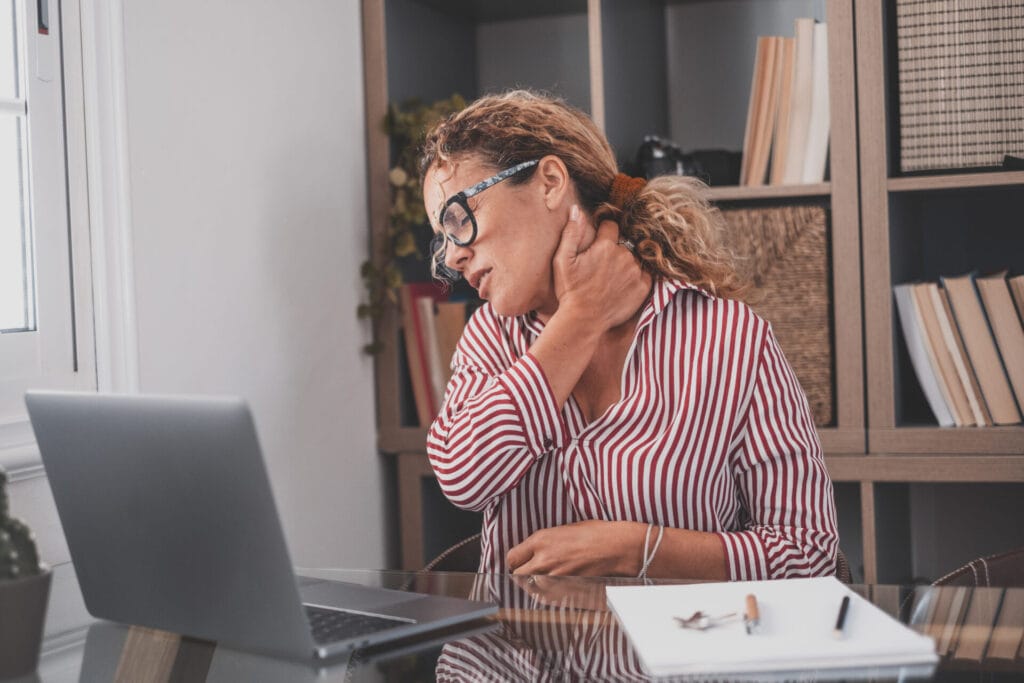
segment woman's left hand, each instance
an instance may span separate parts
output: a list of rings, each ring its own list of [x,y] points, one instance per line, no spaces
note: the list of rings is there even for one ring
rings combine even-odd
[[[506,562],[513,574],[534,575],[627,576],[637,575],[640,566],[645,525],[633,522],[590,520],[539,530],[507,552]]]

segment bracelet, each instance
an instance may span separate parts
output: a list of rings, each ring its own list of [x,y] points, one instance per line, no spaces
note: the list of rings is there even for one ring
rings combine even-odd
[[[645,578],[646,571],[648,566],[647,558],[651,531],[653,527],[653,523],[649,523],[646,531],[642,557],[641,568],[637,578]]]
[[[643,563],[638,578],[646,579],[648,570],[660,546],[664,532],[664,526],[659,525],[659,531],[653,547],[648,556],[648,551],[651,531],[654,526],[652,522],[648,527],[645,537]]]

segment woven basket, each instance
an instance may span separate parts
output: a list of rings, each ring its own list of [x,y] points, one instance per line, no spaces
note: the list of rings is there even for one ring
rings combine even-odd
[[[834,422],[834,371],[832,333],[832,307],[826,210],[817,206],[786,206],[754,209],[729,209],[721,211],[728,225],[727,241],[740,258],[741,267],[760,290],[751,307],[760,315],[771,323],[775,334],[807,397],[817,427],[832,426]]]
[[[1024,3],[1018,0],[896,0],[896,23],[899,105],[900,167],[903,172],[1000,166],[1005,155],[1024,155]]]

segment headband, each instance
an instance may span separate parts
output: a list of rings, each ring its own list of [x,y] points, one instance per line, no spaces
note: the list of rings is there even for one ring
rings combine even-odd
[[[643,189],[647,182],[645,178],[635,178],[619,172],[612,181],[610,190],[609,203],[620,209],[625,209],[627,205],[633,202],[638,194]]]

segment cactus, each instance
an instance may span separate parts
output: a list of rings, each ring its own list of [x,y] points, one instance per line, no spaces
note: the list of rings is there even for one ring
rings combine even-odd
[[[0,581],[23,578],[39,574],[41,570],[33,534],[22,520],[8,517],[7,474],[0,466]]]

